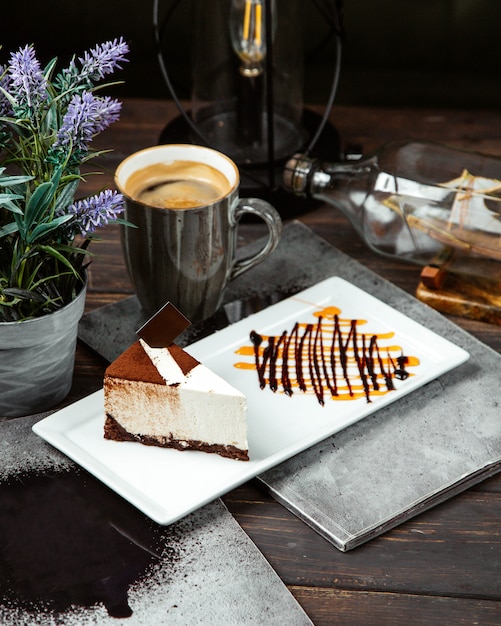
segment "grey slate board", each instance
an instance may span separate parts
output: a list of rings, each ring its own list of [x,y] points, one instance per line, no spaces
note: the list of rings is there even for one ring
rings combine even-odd
[[[432,309],[331,246],[298,221],[286,226],[279,247],[267,260],[232,283],[227,290],[224,310],[205,329],[203,325],[191,329],[182,338],[184,346],[205,335],[213,324],[228,323],[248,313],[254,305],[258,308],[310,286],[330,276],[340,276],[470,352],[469,361],[420,389],[260,476],[259,480],[276,499],[341,550],[351,549],[501,470],[501,356]],[[104,356],[111,360],[133,341],[141,314],[136,299],[132,298],[91,313],[82,321],[80,337]],[[108,320],[114,320],[120,334],[113,334]],[[247,252],[262,244],[258,242],[248,247]]]
[[[131,617],[124,619],[109,616],[104,606],[98,603],[87,607],[72,606],[62,611],[33,611],[11,597],[5,605],[0,599],[0,623],[4,626],[60,624],[67,626],[94,626],[124,624],[131,626],[193,625],[198,624],[218,626],[263,625],[289,624],[293,626],[306,626],[312,623],[287,588],[221,502],[217,500],[167,528],[155,525],[124,501],[119,507],[114,499],[108,502],[106,495],[97,505],[99,515],[108,509],[113,510],[109,525],[131,541],[138,548],[154,554],[153,563],[136,582],[127,588],[128,602],[133,612]],[[68,458],[32,432],[32,425],[47,414],[0,422],[0,499],[4,483],[16,483],[16,477],[26,485],[27,476],[56,475],[67,476],[68,472],[80,471]],[[43,516],[51,505],[42,496],[40,518],[36,515],[27,520],[22,511],[0,511],[0,524],[3,528],[3,515],[19,515],[23,521],[19,526],[25,534],[19,539],[18,527],[14,528],[13,544],[26,538],[28,525],[42,527],[41,533],[55,533],[58,539],[68,529],[70,547],[73,533],[82,533],[81,523],[93,517],[93,508],[83,501],[84,520],[77,516],[70,524],[59,526],[57,522]],[[10,538],[3,534],[0,557]],[[38,491],[29,495],[28,504],[32,506]],[[145,537],[155,537],[154,548],[150,547]],[[47,572],[58,571],[52,560]],[[53,514],[57,518],[61,512],[57,507]],[[43,535],[49,545],[53,537]],[[24,569],[24,561],[16,566]],[[37,558],[35,545],[33,559]]]

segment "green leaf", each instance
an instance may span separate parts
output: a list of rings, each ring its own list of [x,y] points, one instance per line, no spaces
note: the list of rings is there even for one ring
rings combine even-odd
[[[94,151],[90,151],[87,155],[82,157],[81,162],[82,164],[87,162],[97,157],[99,157],[109,153],[113,151],[110,149],[101,149],[103,150]],[[100,172],[93,172],[96,173],[102,173]]]
[[[39,248],[48,254],[49,254],[69,268],[73,274],[78,277],[79,275],[69,260],[65,257],[56,249],[52,246],[46,245],[40,245]]]
[[[16,232],[18,232],[18,226],[16,223],[12,222],[12,223],[8,224],[0,229],[0,238],[7,236]]]
[[[50,181],[40,184],[35,190],[26,207],[24,220],[26,232],[30,230],[33,224],[36,224],[50,205],[56,193],[62,171],[61,167],[56,169]]]
[[[57,198],[55,207],[56,213],[58,209],[64,209],[73,202],[75,194],[79,184],[80,180],[79,178],[71,181],[63,187]]]
[[[39,294],[35,292],[23,289],[15,288],[7,288],[2,291],[6,295],[15,298],[27,300],[32,300],[36,302],[45,302],[46,298]]]
[[[43,260],[40,260],[40,262],[34,265],[31,272],[26,278],[25,283],[26,285],[30,285],[32,290],[36,288],[37,287],[36,280],[38,274],[40,270],[43,265]]]
[[[7,99],[10,103],[13,108],[15,107],[17,103],[14,97],[2,87],[0,85],[0,91]]]
[[[25,227],[28,231],[32,224],[37,221],[50,202],[53,187],[51,182],[45,182],[38,186],[28,201],[25,212]]]
[[[0,206],[2,206],[6,209],[14,213],[19,213],[17,214],[23,215],[22,210],[12,201],[18,199],[23,199],[23,196],[16,194],[0,194]]]
[[[83,247],[79,247],[66,244],[57,244],[57,251],[65,252],[71,255],[85,255],[90,257],[94,257],[95,255],[94,253]],[[89,241],[87,239],[83,245]],[[46,246],[40,246],[42,249]]]
[[[57,57],[54,57],[46,66],[44,69],[43,74],[47,81],[50,81],[51,77],[57,62]]]
[[[24,223],[24,216],[17,213],[13,213],[17,228],[23,241],[26,239],[26,231]]]
[[[44,117],[44,126],[43,130],[47,133],[52,132],[57,132],[58,128],[59,119],[58,118],[57,112],[53,107],[49,107]]]
[[[125,226],[131,228],[138,228],[138,226],[131,222],[125,219],[121,218],[116,218],[113,223]]]
[[[29,136],[33,132],[31,128],[30,120],[27,118],[17,118],[2,116],[0,118],[0,122],[6,126],[15,134],[20,138],[25,138]],[[2,90],[1,86],[0,90]]]
[[[72,219],[72,215],[63,215],[49,222],[39,224],[28,234],[27,238],[27,242],[31,244],[35,242],[49,233],[59,228],[63,224]]]
[[[19,185],[17,184],[23,184],[30,181],[35,178],[32,176],[13,175],[11,176],[0,176],[0,183],[0,187]],[[0,170],[0,175],[4,171],[5,167]]]

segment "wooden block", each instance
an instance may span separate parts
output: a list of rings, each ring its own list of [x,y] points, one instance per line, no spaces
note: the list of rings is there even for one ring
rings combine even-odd
[[[427,288],[432,289],[440,289],[445,281],[446,273],[446,269],[439,267],[430,265],[424,267],[421,272],[420,276],[423,283]]]
[[[423,280],[419,284],[416,291],[417,298],[440,312],[501,325],[501,282],[482,277],[446,272],[441,287],[435,288]]]

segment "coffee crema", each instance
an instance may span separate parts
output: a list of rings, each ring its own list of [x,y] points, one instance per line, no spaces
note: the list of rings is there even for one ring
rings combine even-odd
[[[138,201],[149,206],[168,209],[186,209],[209,205],[228,194],[232,187],[223,173],[211,166],[203,163],[179,160],[168,163],[160,163],[145,167],[133,173],[128,179],[124,187],[126,194]]]

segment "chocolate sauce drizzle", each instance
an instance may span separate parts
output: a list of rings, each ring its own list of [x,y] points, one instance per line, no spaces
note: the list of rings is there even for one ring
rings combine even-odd
[[[338,314],[333,314],[333,327],[330,338],[325,339],[323,317],[319,315],[317,324],[300,325],[297,321],[291,332],[284,331],[280,336],[269,336],[267,345],[262,348],[263,336],[252,330],[249,337],[253,345],[255,362],[260,388],[264,389],[267,385],[274,393],[281,386],[285,395],[292,396],[294,384],[291,379],[291,362],[295,372],[296,385],[302,393],[308,391],[307,377],[319,403],[324,406],[326,394],[337,398],[340,394],[340,385],[345,385],[351,398],[355,395],[353,375],[350,371],[349,363],[352,358],[367,402],[371,402],[371,393],[382,390],[382,383],[388,392],[395,389],[393,379],[404,380],[410,375],[405,368],[409,361],[408,357],[402,355],[394,359],[387,348],[386,359],[382,355],[376,334],[370,335],[357,332],[357,319],[350,320],[349,332],[343,334]]]

